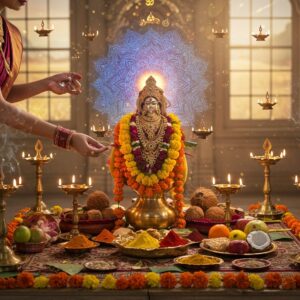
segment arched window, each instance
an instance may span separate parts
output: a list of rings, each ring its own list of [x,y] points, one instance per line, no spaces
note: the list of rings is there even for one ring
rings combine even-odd
[[[229,10],[230,20],[230,35],[229,39],[230,63],[230,105],[229,114],[231,120],[266,120],[271,119],[278,120],[291,119],[292,103],[292,7],[289,0],[230,0],[230,6]],[[272,111],[263,111],[261,107],[257,104],[257,99],[264,99],[267,91],[271,94],[272,97],[277,98],[278,103]],[[256,41],[251,35],[252,32],[257,33],[261,24],[263,31],[270,31],[270,36],[263,42]]]
[[[35,81],[61,72],[66,72],[70,70],[70,0],[30,0],[27,4],[18,11],[6,10],[6,16],[8,20],[18,27],[22,34],[24,50],[22,63],[20,72],[15,84],[17,84]],[[17,103],[17,106],[46,120],[57,121],[71,121],[71,100],[69,95],[58,96],[47,92],[33,98]],[[55,28],[49,37],[39,37],[34,30],[35,26],[40,27],[43,19],[46,26],[50,28],[53,24]]]

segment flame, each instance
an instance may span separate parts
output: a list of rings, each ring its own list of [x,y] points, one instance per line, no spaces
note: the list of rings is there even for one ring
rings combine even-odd
[[[160,73],[156,71],[147,71],[143,73],[142,73],[138,79],[136,84],[139,91],[142,90],[146,83],[146,81],[148,78],[148,77],[152,76],[155,78],[157,86],[164,90],[166,85],[166,81],[163,75]]]

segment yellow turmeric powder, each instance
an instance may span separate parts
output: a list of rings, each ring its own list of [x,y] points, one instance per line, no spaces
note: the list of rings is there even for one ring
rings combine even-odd
[[[194,265],[206,265],[215,264],[219,262],[219,259],[217,258],[207,256],[199,254],[195,254],[193,255],[192,255],[178,259],[179,264],[180,263]]]
[[[138,233],[134,239],[127,244],[126,243],[126,247],[141,249],[154,249],[159,248],[159,241],[153,237],[147,232],[145,231],[141,231],[143,232]]]
[[[70,241],[65,244],[65,248],[77,249],[93,247],[95,244],[95,243],[89,240],[86,236],[82,235],[76,235],[78,236],[74,236]]]

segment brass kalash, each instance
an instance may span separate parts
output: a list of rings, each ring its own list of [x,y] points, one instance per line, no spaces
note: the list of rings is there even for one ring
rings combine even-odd
[[[156,86],[156,80],[151,76],[146,80],[146,85],[140,93],[137,102],[137,116],[136,123],[139,137],[141,144],[142,154],[143,158],[150,167],[150,172],[156,161],[160,150],[163,145],[163,139],[167,125],[166,110],[167,104],[167,100],[163,94],[163,90]],[[137,200],[126,212],[126,221],[132,226],[137,229],[141,229],[154,228],[158,229],[171,227],[176,222],[176,212],[174,208],[167,203],[164,194],[158,194],[153,197],[149,198],[139,196]]]

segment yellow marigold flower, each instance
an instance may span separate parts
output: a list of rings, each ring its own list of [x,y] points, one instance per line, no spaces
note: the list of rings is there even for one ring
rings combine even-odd
[[[13,217],[15,218],[13,219],[19,223],[23,223],[23,218],[19,217]]]
[[[111,274],[107,274],[109,275],[106,275],[102,282],[101,287],[105,288],[106,289],[115,289],[116,287],[116,283],[117,279]]]
[[[33,287],[39,289],[43,288],[47,288],[49,280],[50,279],[45,276],[41,275],[42,276],[35,277],[34,282],[34,283]]]
[[[170,147],[174,150],[179,151],[181,147],[181,143],[179,141],[175,140],[171,141],[170,142]]]
[[[169,173],[173,170],[173,167],[169,165],[164,163],[162,166],[162,170],[163,170]]]
[[[250,274],[249,276],[248,274],[248,278],[250,282],[250,287],[254,289],[255,290],[260,290],[264,289],[264,280],[258,275],[254,274]]]
[[[124,158],[128,161],[133,161],[134,159],[134,155],[132,154],[128,154],[124,155]]]
[[[222,285],[222,277],[220,273],[218,272],[212,272],[209,276],[209,283],[208,281],[209,287],[216,288],[220,288]]]
[[[131,169],[130,173],[132,177],[133,177],[137,176],[140,172],[136,167],[135,168],[131,168]]]
[[[159,182],[159,181],[158,177],[154,174],[153,173],[150,177],[153,184],[155,184]]]
[[[52,206],[50,210],[51,210],[51,212],[55,215],[59,215],[57,216],[61,215],[62,211],[63,213],[63,209],[62,207],[58,205],[53,205],[55,206]]]
[[[171,149],[169,149],[168,152],[168,156],[173,159],[177,159],[179,156],[179,152]]]
[[[144,178],[142,180],[142,184],[146,186],[150,186],[151,184],[151,180],[149,176],[144,176]]]
[[[167,158],[164,163],[165,163],[173,167],[176,165],[176,160],[169,158]]]
[[[99,279],[94,275],[84,275],[83,280],[83,284],[81,285],[85,288],[90,289],[95,289],[99,287],[100,283]]]
[[[180,143],[181,139],[181,134],[177,133],[173,133],[171,136],[171,141],[170,142],[174,140],[179,141]]]
[[[125,155],[126,154],[130,154],[132,149],[130,145],[124,144],[126,145],[122,145],[120,149],[121,153],[123,153]]]
[[[161,286],[160,285],[160,274],[153,272],[149,272],[147,273],[146,273],[145,277],[147,281],[147,284],[148,286],[153,288]]]
[[[142,183],[142,181],[145,176],[143,173],[139,172],[139,173],[136,178],[136,180],[138,183]]]
[[[180,124],[180,120],[179,119],[175,114],[171,113],[169,115],[170,119],[171,117],[172,122],[175,122]]]
[[[126,161],[125,163],[127,168],[131,168],[136,166],[136,162],[134,161]]]

